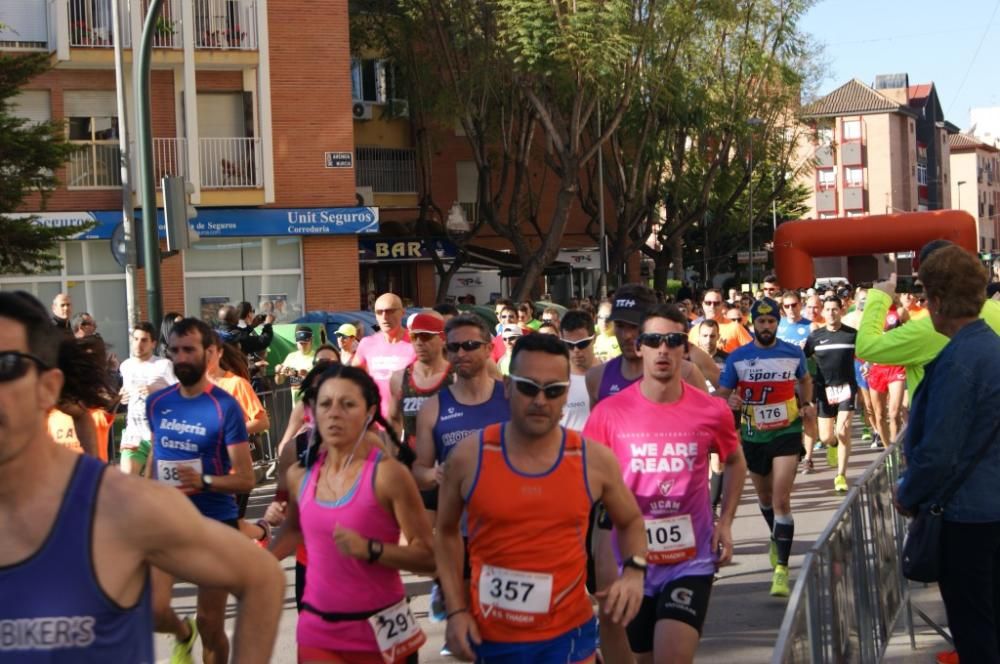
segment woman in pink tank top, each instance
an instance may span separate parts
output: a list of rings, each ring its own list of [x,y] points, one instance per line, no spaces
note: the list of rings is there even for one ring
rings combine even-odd
[[[298,662],[340,662],[356,664],[415,661],[416,652],[426,639],[409,609],[399,570],[432,575],[434,570],[430,525],[409,469],[387,454],[377,434],[368,429],[372,422],[380,423],[395,442],[399,440],[381,414],[378,387],[363,370],[335,364],[318,378],[313,394],[305,395],[316,421],[313,440],[302,459],[286,473],[290,498],[285,526],[270,547],[279,559],[291,554],[299,540],[304,543],[308,559],[304,595],[297,630]],[[399,545],[401,531],[408,544]]]

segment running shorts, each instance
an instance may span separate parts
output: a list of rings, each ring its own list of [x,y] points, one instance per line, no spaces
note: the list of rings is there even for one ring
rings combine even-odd
[[[880,393],[884,393],[888,391],[888,387],[890,383],[904,381],[906,380],[905,370],[902,366],[886,365],[872,365],[871,369],[868,376],[868,384],[871,389]]]
[[[552,639],[541,641],[517,642],[518,643],[486,641],[474,647],[477,657],[475,661],[479,664],[520,664],[528,662],[535,664],[544,664],[592,662],[597,649],[597,619],[590,619],[582,625]]]
[[[742,447],[749,471],[761,476],[766,476],[771,473],[774,457],[789,456],[795,455],[802,459],[805,453],[802,443],[801,433],[792,433],[780,436],[769,442],[764,443],[742,442]]]
[[[823,418],[835,418],[839,412],[850,412],[855,410],[855,399],[857,395],[857,389],[852,389],[850,396],[847,400],[834,404],[830,404],[827,399],[825,390],[821,388],[817,391],[816,405],[818,417]]]
[[[636,653],[650,653],[653,649],[656,622],[662,620],[675,620],[689,625],[698,631],[700,636],[706,618],[713,581],[713,575],[682,576],[665,584],[655,596],[644,596],[637,615],[626,629],[631,650]]]
[[[855,358],[854,362],[855,366],[855,377],[857,386],[862,389],[868,389],[869,386],[866,377],[862,374],[863,361]]]
[[[136,463],[140,468],[144,467],[151,452],[151,441],[142,439],[137,447],[121,448],[121,459],[127,458]]]

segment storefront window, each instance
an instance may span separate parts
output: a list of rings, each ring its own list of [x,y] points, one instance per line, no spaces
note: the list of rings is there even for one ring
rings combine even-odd
[[[187,313],[212,321],[216,319],[219,307],[226,303],[234,304],[245,300],[252,303],[258,312],[274,312],[278,323],[292,322],[303,314],[301,242],[297,237],[263,238],[204,239],[194,244],[185,254],[185,305]]]

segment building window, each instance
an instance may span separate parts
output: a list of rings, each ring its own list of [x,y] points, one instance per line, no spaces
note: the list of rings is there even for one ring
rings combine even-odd
[[[303,314],[301,241],[298,237],[250,238],[204,239],[195,243],[184,254],[185,284],[185,308],[187,313],[209,321],[216,321],[219,306],[246,301],[251,302],[259,313],[273,313],[278,323],[287,323],[295,320]]]
[[[120,187],[120,153],[118,139],[117,105],[113,91],[67,91],[64,95],[64,114],[67,125],[67,136],[70,142],[77,144],[80,149],[72,155],[67,163],[66,186],[71,189],[104,188]]]
[[[860,217],[866,214],[864,211],[858,210],[850,210],[846,212],[846,217]]]
[[[414,148],[385,148],[374,146],[356,146],[356,187],[371,187],[374,193],[417,193],[416,157]]]
[[[358,101],[385,104],[391,99],[402,99],[403,97],[399,92],[401,79],[398,67],[390,61],[381,59],[352,59],[351,79],[352,83],[352,99]]]
[[[833,189],[836,185],[836,179],[835,170],[831,168],[832,169],[817,169],[817,183],[819,190]]]
[[[863,168],[857,167],[849,167],[844,169],[845,171],[845,182],[847,187],[859,187],[863,186]]]
[[[927,186],[927,163],[918,163],[916,166],[916,176],[918,185]]]
[[[833,127],[819,127],[816,131],[817,141],[820,146],[827,146],[832,145],[834,136]]]
[[[829,213],[823,212],[825,213],[820,213],[818,217],[820,219],[832,219],[837,217],[838,216],[834,213]]]
[[[842,124],[843,139],[844,141],[857,140],[861,140],[861,121],[857,119],[853,120],[844,120]]]

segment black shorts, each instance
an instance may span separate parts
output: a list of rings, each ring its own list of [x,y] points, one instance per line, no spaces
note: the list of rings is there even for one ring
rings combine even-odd
[[[439,488],[435,487],[428,490],[421,490],[420,493],[424,507],[430,511],[437,511],[438,497]]]
[[[631,650],[636,653],[647,653],[653,650],[656,623],[661,620],[673,620],[687,624],[697,630],[700,636],[706,618],[714,575],[697,575],[680,577],[664,585],[656,596],[644,596],[637,615],[626,628]]]
[[[771,473],[774,457],[797,455],[801,459],[805,453],[802,443],[802,433],[790,433],[781,436],[769,442],[761,443],[742,441],[742,447],[747,463],[747,467],[750,472],[765,477]]]
[[[239,530],[239,525],[240,519],[230,519],[228,520],[220,520],[220,524],[221,523],[235,529]]]
[[[836,418],[839,412],[850,412],[855,410],[855,399],[858,391],[856,387],[852,387],[850,398],[837,404],[830,404],[827,400],[825,390],[819,387],[816,398],[817,414],[819,418]]]

